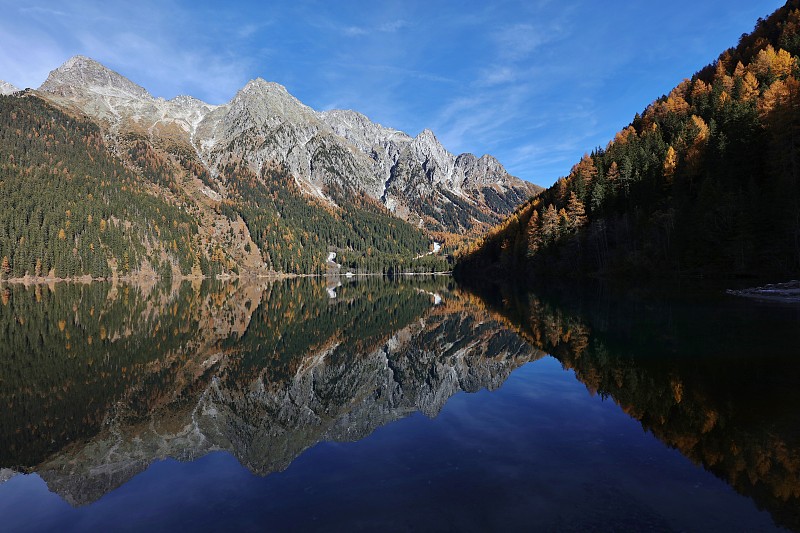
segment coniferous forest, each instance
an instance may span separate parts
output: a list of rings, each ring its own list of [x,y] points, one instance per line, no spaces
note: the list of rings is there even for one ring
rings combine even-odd
[[[533,198],[482,239],[463,252],[457,270],[462,276],[493,269],[511,270],[537,276],[569,275],[642,276],[686,275],[743,276],[781,276],[799,272],[800,261],[800,2],[792,0],[766,19],[759,20],[753,32],[742,36],[737,46],[722,53],[718,59],[651,104],[603,148],[596,148],[546,191]]]
[[[3,200],[0,222],[0,276],[11,277],[52,275],[61,278],[87,274],[103,277],[111,275],[113,269],[119,274],[128,274],[148,256],[156,268],[163,266],[170,273],[173,262],[184,274],[189,272],[200,254],[194,236],[197,232],[196,224],[183,205],[168,202],[155,193],[147,182],[110,153],[97,126],[88,121],[69,116],[36,97],[23,98],[0,96],[0,194]]]

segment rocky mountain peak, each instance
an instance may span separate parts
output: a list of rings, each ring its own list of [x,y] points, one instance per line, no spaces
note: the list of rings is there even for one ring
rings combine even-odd
[[[0,94],[4,95],[8,95],[19,91],[19,89],[13,85],[2,80],[0,80]]]
[[[252,116],[264,118],[277,116],[284,120],[301,123],[318,120],[315,112],[292,95],[288,91],[284,86],[274,82],[269,82],[259,77],[248,82],[236,95],[230,104],[232,109],[246,109]]]
[[[258,100],[264,100],[305,107],[300,101],[290,94],[284,86],[278,83],[267,81],[259,77],[251,80],[241,89],[234,98],[234,101],[243,99]]]
[[[457,156],[455,165],[459,173],[463,175],[462,187],[472,187],[488,185],[515,186],[522,186],[518,179],[511,176],[497,159],[487,154],[479,158],[472,154],[467,153]]]
[[[411,151],[415,158],[422,163],[422,167],[430,180],[434,183],[447,181],[451,181],[452,177],[455,160],[454,156],[444,148],[432,131],[428,129],[425,129],[415,137],[410,147]]]
[[[329,126],[338,135],[354,144],[365,153],[370,154],[376,145],[389,149],[394,152],[399,151],[398,145],[410,143],[413,139],[403,132],[392,128],[385,127],[380,124],[372,122],[368,117],[354,110],[345,110],[335,109],[318,113],[319,118]]]
[[[39,90],[64,96],[70,96],[82,92],[90,92],[108,96],[130,99],[152,99],[149,93],[143,88],[123,76],[92,59],[84,56],[76,55],[55,70],[51,71],[46,81],[40,86]]]
[[[194,97],[187,95],[179,95],[168,101],[173,104],[184,107],[191,107],[206,106],[211,107],[211,105],[204,102]]]
[[[441,144],[435,135],[432,130],[426,128],[421,131],[417,136],[415,140],[421,143],[434,144]]]
[[[207,103],[191,96],[179,95],[172,99],[165,102],[167,107],[171,110],[170,116],[179,117],[184,117],[187,115],[200,115],[204,116],[211,111],[218,107]]]
[[[254,91],[282,93],[288,95],[288,90],[282,85],[276,82],[268,81],[260,77],[250,80],[240,91],[247,92]]]
[[[502,166],[501,164],[495,157],[488,154],[483,154],[485,155],[481,156],[480,161],[483,162],[487,165],[497,165]]]
[[[414,138],[413,143],[416,146],[424,153],[432,155],[434,154],[444,156],[445,154],[450,158],[454,157],[443,146],[433,132],[429,129],[425,129]]]

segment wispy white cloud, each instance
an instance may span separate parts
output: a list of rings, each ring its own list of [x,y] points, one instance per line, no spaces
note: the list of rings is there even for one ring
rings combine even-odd
[[[269,24],[263,22],[260,24],[246,24],[242,26],[236,32],[237,37],[241,39],[245,39],[249,38],[254,35]]]
[[[508,66],[499,66],[493,68],[484,70],[480,78],[476,81],[476,85],[489,87],[513,82],[518,79],[518,71],[515,69]]]
[[[386,22],[378,26],[379,31],[385,33],[393,33],[398,31],[411,25],[405,20],[400,19],[397,20]]]
[[[493,37],[498,46],[498,55],[502,58],[511,61],[517,61],[527,57],[538,48],[553,38],[549,30],[543,30],[538,28],[531,24],[515,24],[503,27],[494,33]]]
[[[366,35],[370,33],[369,30],[363,27],[353,26],[348,26],[343,28],[342,27],[342,32],[346,35],[351,37],[356,36]]]
[[[64,11],[38,6],[29,6],[27,7],[21,7],[20,10],[21,13],[34,14],[42,14],[48,16],[66,17],[69,15]]]
[[[341,32],[345,35],[351,37],[364,36],[379,33],[385,34],[398,32],[400,30],[409,26],[408,22],[401,19],[397,19],[379,24],[373,27],[367,26],[360,26],[350,25],[341,28]]]

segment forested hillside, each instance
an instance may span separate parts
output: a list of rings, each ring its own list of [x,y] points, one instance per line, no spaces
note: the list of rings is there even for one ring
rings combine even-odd
[[[429,240],[423,232],[406,222],[391,215],[385,207],[363,194],[354,195],[341,189],[329,188],[327,194],[336,202],[337,208],[324,205],[303,194],[288,171],[280,166],[265,166],[259,177],[244,164],[228,164],[223,172],[231,199],[222,202],[221,211],[233,217],[240,215],[245,220],[254,240],[263,252],[264,259],[273,270],[284,272],[309,273],[325,272],[325,263],[319,260],[328,256],[329,251],[337,252],[336,261],[346,268],[371,272],[412,269],[427,271],[448,269],[447,263],[441,258],[423,255],[428,248]]]
[[[800,0],[791,0],[765,20],[759,20],[754,31],[706,67],[648,106],[604,148],[596,148],[573,167],[572,171],[539,196],[528,202],[460,257],[458,272],[468,275],[498,268],[534,275],[733,275],[771,276],[796,274],[800,266],[800,71]]]
[[[151,96],[146,89],[88,57],[74,56],[50,73],[38,90],[15,91],[0,101],[0,156],[2,191],[9,199],[0,215],[0,277],[7,279],[98,277],[253,276],[281,274],[376,273],[449,270],[453,248],[472,236],[481,234],[539,189],[509,174],[493,156],[453,155],[426,129],[416,137],[376,124],[355,111],[317,112],[294,97],[281,85],[258,78],[249,82],[226,104],[212,105],[186,95],[167,100]]]
[[[70,277],[78,275],[109,276],[113,272],[123,275],[139,269],[146,256],[154,266],[171,275],[172,265],[186,275],[201,262],[196,240],[197,224],[185,210],[154,193],[149,183],[126,166],[108,150],[100,130],[94,123],[66,115],[38,98],[0,96],[0,195],[3,199],[0,213],[0,277],[41,276],[49,274],[60,277]],[[167,179],[163,174],[153,173],[163,180]]]

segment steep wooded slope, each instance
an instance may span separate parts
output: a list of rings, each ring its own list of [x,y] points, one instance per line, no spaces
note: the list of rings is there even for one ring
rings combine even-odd
[[[718,60],[652,103],[606,146],[587,155],[543,194],[528,202],[464,255],[459,271],[466,274],[497,268],[552,275],[596,273],[617,274],[792,275],[800,268],[800,72],[797,65],[800,52],[800,2],[791,0],[767,19],[759,21],[753,33],[742,37],[738,46],[723,53]]]

